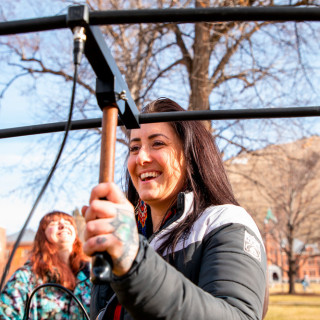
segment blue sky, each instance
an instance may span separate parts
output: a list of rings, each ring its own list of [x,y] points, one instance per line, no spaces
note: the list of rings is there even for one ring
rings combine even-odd
[[[8,235],[20,231],[40,191],[46,177],[49,172],[58,152],[64,133],[46,134],[0,139],[0,206],[1,210],[0,219],[0,227],[5,228]],[[27,228],[36,229],[41,218],[45,213],[55,210],[61,210],[71,214],[74,209],[79,209],[88,202],[92,187],[98,183],[100,151],[100,137],[87,138],[87,144],[83,145],[77,141],[76,136],[79,132],[71,131],[69,135],[63,154],[53,177]],[[0,129],[48,123],[46,120],[41,121],[41,113],[34,97],[26,95],[22,96],[19,87],[23,86],[26,80],[22,80],[11,87],[0,101]],[[64,171],[63,163],[67,161],[72,162],[72,150],[86,149],[90,144],[97,146],[70,171]],[[115,179],[118,183],[123,175],[124,161],[123,151],[118,144],[116,151],[118,155]],[[41,169],[42,180],[36,185],[29,186],[29,178],[38,173]],[[102,114],[97,105],[96,117]],[[67,93],[71,96],[70,90],[66,89]],[[69,106],[65,105],[67,111]],[[62,163],[62,168],[58,166]]]
[[[63,133],[55,133],[34,136],[0,139],[0,227],[7,229],[7,234],[11,234],[20,230],[26,219],[53,163],[63,138]],[[55,174],[36,210],[28,227],[36,229],[41,218],[46,213],[56,209],[70,213],[88,202],[91,188],[98,183],[100,151],[99,147],[100,137],[96,134],[86,138],[86,146],[78,141],[79,132],[72,131],[69,135],[65,149]],[[0,100],[0,129],[41,124],[58,121],[66,121],[71,95],[71,82],[59,86],[54,81],[46,82],[46,77],[38,78],[21,78],[13,83]],[[17,0],[17,2],[6,2],[0,9],[0,14],[3,13],[9,21],[30,18],[65,14],[69,4],[59,0],[52,0],[49,7],[47,1],[35,4],[34,0]],[[61,52],[55,47],[50,48],[50,37],[58,37],[67,42],[72,41],[72,34],[69,30],[63,31],[49,32],[39,33],[41,38],[41,45],[66,61],[70,60],[72,67],[72,51]],[[64,166],[67,161],[74,162],[74,149],[78,152],[91,148],[89,154],[82,158],[71,171],[64,170]],[[7,65],[3,58],[0,79],[0,90],[6,82],[8,82],[15,67]],[[55,109],[55,114],[50,114],[46,108],[46,103],[50,103],[59,94],[59,103],[60,109]],[[117,162],[118,168],[115,179],[119,183],[119,173],[123,171],[123,154],[120,150],[120,158]],[[98,106],[94,106],[87,118],[95,118],[101,116],[101,111]],[[29,186],[29,178],[41,174],[43,179],[35,185]],[[38,96],[28,89],[37,86]],[[1,46],[1,51],[5,51],[7,47]],[[72,119],[78,119],[79,115],[75,115]],[[59,120],[49,120],[54,118]]]
[[[45,159],[48,158],[43,148],[39,147],[39,136],[29,136],[27,137],[18,137],[14,138],[0,139],[0,166],[1,170],[0,189],[0,206],[1,210],[0,221],[0,226],[6,229],[8,234],[19,231],[28,215],[40,189],[41,183],[39,183],[39,188],[27,190],[28,186],[24,187],[26,183],[26,174],[24,170],[29,167],[34,168]],[[40,124],[34,118],[32,112],[32,105],[28,99],[20,96],[16,90],[12,88],[6,94],[4,98],[1,102],[0,113],[0,129],[36,124]],[[29,224],[30,228],[36,229],[39,221],[43,214],[54,209],[60,209],[70,213],[82,203],[83,205],[89,198],[89,189],[87,192],[83,191],[78,193],[72,197],[72,201],[63,199],[59,200],[59,196],[54,198],[54,204],[49,198],[51,193],[46,193],[45,201],[40,202],[38,208],[34,213],[34,217]],[[52,164],[55,154],[48,161]],[[56,143],[56,149],[57,151],[60,143]],[[46,142],[42,147],[46,148]],[[59,176],[59,170],[55,173]],[[7,169],[3,170],[4,166]]]
[[[6,228],[7,234],[18,232],[22,226],[32,207],[37,194],[30,194],[27,197],[23,191],[26,177],[22,170],[30,164],[34,165],[37,161],[35,155],[30,152],[35,142],[35,138],[31,136],[29,137],[20,137],[16,138],[0,139],[0,170],[1,175],[0,184],[0,206],[1,210],[0,219],[0,227]],[[35,119],[33,109],[34,104],[27,97],[23,97],[17,88],[21,82],[9,89],[0,101],[0,129],[35,124],[40,123]],[[57,13],[61,8],[61,3],[59,4],[60,8],[56,7],[56,2],[52,0],[52,6],[43,5],[39,2],[36,7],[34,1],[25,0],[19,1],[7,1],[1,4],[1,11],[8,20],[15,20],[38,17],[44,15],[48,15]],[[31,228],[36,229],[40,218],[48,208],[42,203],[40,203],[29,225]],[[41,153],[37,153],[37,157],[41,157]],[[2,77],[7,74],[2,73]],[[4,81],[4,76],[0,81]]]
[[[19,231],[23,224],[42,185],[43,181],[39,181],[38,185],[32,187],[28,186],[28,176],[41,171],[43,178],[48,173],[62,140],[62,133],[48,135],[0,139],[0,207],[2,212],[0,216],[0,227],[6,228],[8,234]],[[55,175],[54,180],[47,190],[44,198],[40,203],[29,226],[35,230],[40,219],[45,213],[55,209],[59,209],[71,213],[75,208],[79,208],[87,202],[92,187],[98,182],[98,170],[99,154],[96,148],[70,172],[66,173],[58,169]],[[38,109],[48,100],[46,95],[42,96],[43,101],[37,101],[37,96],[31,96],[26,92],[22,96],[20,88],[28,91],[28,87],[33,85],[24,80],[20,80],[11,87],[0,101],[0,129],[6,128],[45,123],[49,122],[46,110]],[[18,0],[14,2],[6,2],[1,9],[7,14],[8,19],[20,19],[44,16],[54,14],[65,14],[67,6],[65,2],[52,0],[52,6],[47,6],[47,1],[37,2],[39,6],[34,6],[34,0]],[[36,81],[40,91],[46,90],[48,95],[61,94],[58,90],[63,91],[66,100],[62,104],[63,110],[57,110],[57,115],[61,120],[66,118],[66,111],[69,107],[67,99],[71,93],[70,86],[66,86],[62,89],[50,87],[40,78]],[[319,105],[319,96],[317,90],[310,97],[310,90],[305,90],[305,86],[300,86],[301,101],[310,99],[311,105]],[[251,120],[242,125],[248,130],[255,131],[260,122]],[[3,85],[9,77],[10,67],[6,66],[0,75],[0,81]],[[49,50],[54,50],[50,45],[50,37],[43,33],[42,46]],[[76,139],[68,139],[65,154],[77,146]],[[310,119],[304,123],[314,129],[318,119]],[[161,96],[172,94],[174,99],[178,98],[169,90],[170,86],[164,86],[165,95],[157,93]],[[71,33],[67,32],[62,37],[64,41],[68,41],[72,38]],[[92,118],[98,117],[101,113],[98,107],[92,114]],[[123,172],[123,161],[117,161],[118,169]],[[88,146],[79,146],[85,148],[90,145],[90,141],[97,143],[97,136],[88,141]],[[285,86],[282,82],[280,91],[285,89],[290,90],[292,86]],[[314,59],[313,63],[320,69],[319,59]],[[247,102],[246,94],[238,96]],[[79,181],[76,185],[70,185],[69,181]],[[61,55],[63,59],[69,59],[68,54]],[[180,94],[184,97],[188,94],[184,91]],[[234,135],[230,130],[230,140]],[[264,89],[261,94],[269,92]],[[57,37],[57,34],[51,34],[51,36]],[[278,127],[283,131],[283,125]],[[53,54],[60,54],[57,50]],[[71,137],[77,134],[71,133]],[[124,158],[119,151],[120,157]],[[81,177],[77,180],[77,175]],[[72,59],[70,51],[70,60]]]

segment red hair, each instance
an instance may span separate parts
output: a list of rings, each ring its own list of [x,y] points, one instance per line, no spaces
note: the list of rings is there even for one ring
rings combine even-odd
[[[67,265],[60,259],[58,254],[56,254],[58,250],[56,245],[49,242],[45,234],[45,231],[48,225],[51,221],[58,220],[62,218],[71,222],[76,231],[77,231],[74,219],[71,215],[60,211],[54,211],[45,215],[41,220],[35,238],[31,255],[31,261],[33,266],[33,270],[36,276],[46,282],[52,282],[60,284],[71,290],[75,289],[76,281],[76,275],[85,265],[88,259],[83,252],[82,248],[82,244],[77,234],[73,245],[73,249],[69,259],[69,265]]]

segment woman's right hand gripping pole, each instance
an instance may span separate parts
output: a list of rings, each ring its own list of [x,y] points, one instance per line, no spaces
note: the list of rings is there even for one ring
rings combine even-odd
[[[125,275],[130,269],[139,249],[139,238],[134,213],[134,209],[132,205],[126,198],[118,186],[114,182],[102,183],[98,185],[92,190],[89,205],[82,208],[82,213],[86,221],[84,251],[87,255],[91,256],[97,252],[108,252],[113,262],[113,267],[112,272],[117,276]]]

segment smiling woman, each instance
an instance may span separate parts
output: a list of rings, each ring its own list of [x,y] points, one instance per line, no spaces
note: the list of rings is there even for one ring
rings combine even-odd
[[[52,220],[47,226],[45,230],[45,234],[47,239],[50,243],[55,244],[59,249],[58,253],[67,252],[68,254],[67,258],[69,258],[70,253],[71,253],[73,248],[73,244],[76,238],[76,233],[75,228],[71,221],[67,219],[57,217],[56,220]],[[68,260],[64,261],[68,264]]]
[[[185,159],[182,148],[182,143],[175,133],[172,127],[166,123],[158,123],[154,124],[143,124],[140,129],[131,130],[128,164],[128,170],[135,188],[139,195],[141,200],[147,203],[152,207],[152,212],[153,232],[157,231],[164,217],[163,212],[170,208],[176,200],[178,194],[186,182],[186,174]]]
[[[238,203],[234,196],[223,165],[220,154],[212,135],[200,121],[176,121],[168,123],[142,124],[140,129],[134,129],[129,132],[129,150],[127,166],[127,200],[115,183],[102,183],[93,189],[88,206],[84,206],[82,210],[87,222],[86,226],[84,250],[88,255],[107,250],[113,261],[113,274],[110,284],[94,284],[92,290],[91,319],[149,319],[240,319],[263,319],[267,308],[266,255],[261,236],[253,219]],[[152,102],[143,109],[142,113],[185,111],[172,100],[163,98]]]
[[[82,245],[77,235],[75,223],[72,216],[60,211],[55,211],[45,215],[40,222],[35,238],[33,247],[30,258],[24,266],[17,270],[9,280],[1,293],[0,300],[0,319],[24,319],[25,306],[27,298],[36,287],[45,283],[57,283],[72,291],[77,298],[82,302],[88,311],[90,303],[90,287],[88,258],[83,254]],[[70,297],[64,291],[51,287],[45,287],[33,297],[30,307],[33,320],[48,319],[82,319],[82,312],[77,305],[75,301],[70,301]]]

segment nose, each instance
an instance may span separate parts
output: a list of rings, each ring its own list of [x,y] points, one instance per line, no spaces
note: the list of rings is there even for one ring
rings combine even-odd
[[[61,219],[59,222],[59,227],[58,225],[59,229],[64,229],[65,227],[65,223],[64,219]]]
[[[139,151],[136,158],[136,163],[140,165],[144,165],[146,163],[151,162],[151,155],[148,149],[149,148],[141,147],[139,150]]]

